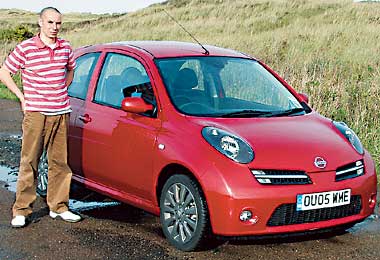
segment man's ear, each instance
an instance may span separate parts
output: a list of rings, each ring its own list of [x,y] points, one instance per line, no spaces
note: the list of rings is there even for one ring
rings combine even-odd
[[[38,24],[41,28],[42,26],[42,19],[40,17],[38,20]]]

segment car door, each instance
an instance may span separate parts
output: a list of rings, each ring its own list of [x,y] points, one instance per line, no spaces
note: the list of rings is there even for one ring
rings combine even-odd
[[[103,58],[101,71],[97,83],[94,87],[92,98],[88,98],[81,115],[76,119],[76,127],[82,131],[82,165],[85,178],[99,185],[109,193],[121,192],[126,196],[133,196],[148,200],[152,200],[151,184],[153,180],[152,173],[153,162],[152,161],[157,133],[161,125],[160,121],[154,113],[144,114],[127,113],[121,109],[121,102],[124,97],[123,90],[129,86],[138,85],[152,86],[149,73],[141,58],[130,53],[119,51],[105,53]],[[137,72],[142,75],[131,75],[132,71]]]
[[[72,108],[72,112],[70,115],[70,124],[68,138],[68,149],[69,151],[68,156],[69,164],[74,174],[78,175],[82,175],[82,159],[81,146],[82,148],[81,140],[82,134],[80,128],[75,127],[75,122],[84,105],[91,80],[93,77],[93,73],[101,52],[89,52],[91,53],[86,53],[76,58],[77,67],[76,67],[73,80],[68,89],[68,93],[70,97],[70,103]]]

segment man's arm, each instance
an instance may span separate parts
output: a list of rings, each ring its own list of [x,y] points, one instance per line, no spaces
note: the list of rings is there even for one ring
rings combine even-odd
[[[69,86],[72,82],[74,75],[74,70],[68,70],[66,76],[66,86]]]
[[[0,70],[0,81],[12,92],[17,96],[21,103],[21,107],[23,112],[24,112],[25,103],[23,94],[16,84],[12,78],[10,73],[6,68],[2,67]]]

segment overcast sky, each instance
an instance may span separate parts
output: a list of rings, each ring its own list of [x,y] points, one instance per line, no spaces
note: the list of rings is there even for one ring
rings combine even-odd
[[[49,6],[55,7],[63,13],[72,12],[89,12],[97,14],[106,13],[122,13],[135,11],[142,8],[146,7],[154,3],[163,2],[166,0],[0,0],[0,9],[9,9],[14,8],[27,10],[35,12],[39,12],[43,8]]]

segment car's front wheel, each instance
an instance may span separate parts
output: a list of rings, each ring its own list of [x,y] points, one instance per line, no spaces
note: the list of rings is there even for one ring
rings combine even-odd
[[[44,151],[41,156],[39,162],[38,167],[37,186],[37,194],[38,194],[42,197],[46,197],[47,195],[48,175],[48,166],[47,153],[48,152]]]
[[[177,248],[184,251],[191,251],[202,247],[207,236],[211,235],[209,228],[209,216],[206,201],[198,184],[186,175],[173,175],[166,182],[161,192],[160,203],[160,219],[163,231],[164,234],[170,243]]]

